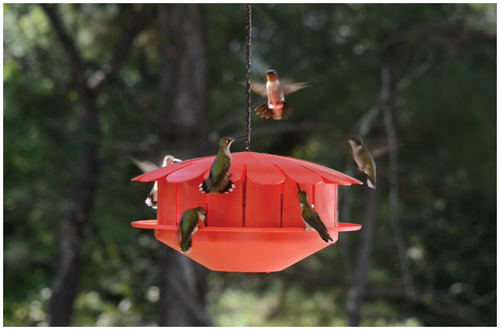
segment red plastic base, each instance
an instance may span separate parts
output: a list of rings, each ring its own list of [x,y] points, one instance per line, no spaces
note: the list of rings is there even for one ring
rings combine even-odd
[[[328,228],[329,233],[334,241],[327,244],[319,237],[318,233],[310,231],[305,232],[303,228],[245,228],[223,227],[204,227],[201,221],[199,230],[193,237],[193,248],[191,252],[185,255],[193,260],[214,271],[256,273],[263,272],[267,273],[280,271],[337,241],[339,232],[355,231],[361,229],[361,224],[337,223],[338,227]],[[177,234],[178,229],[176,226],[158,225],[156,220],[131,222],[134,228],[155,229],[155,238],[179,252],[180,250]]]

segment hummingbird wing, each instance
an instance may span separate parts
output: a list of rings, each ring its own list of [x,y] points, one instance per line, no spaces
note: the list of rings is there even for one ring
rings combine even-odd
[[[327,244],[329,240],[333,241],[326,228],[316,211],[311,208],[312,214],[310,213],[309,217],[306,212],[304,215],[304,211],[302,216],[305,222],[307,222],[313,229],[317,231],[321,238],[322,238]]]
[[[251,83],[250,86],[251,90],[255,93],[260,95],[263,97],[267,97],[267,91],[266,84],[258,83]],[[246,82],[239,82],[239,84],[245,87],[246,87]]]
[[[290,80],[285,78],[286,79],[282,79],[281,84],[283,92],[283,95],[286,96],[299,90],[311,86],[306,84],[308,83],[306,82],[302,82],[294,83]]]
[[[376,187],[376,167],[375,163],[371,154],[366,147],[366,146],[363,145],[361,150],[360,151],[364,158],[366,163],[362,167],[360,166],[362,170],[368,177],[367,183],[368,187],[375,189]]]
[[[144,173],[146,173],[150,172],[159,168],[160,167],[156,165],[146,160],[147,161],[139,161],[132,157],[129,157],[135,165],[141,169]]]
[[[219,192],[221,194],[225,193],[230,192],[234,189],[234,185],[232,181],[230,180],[228,171],[230,167],[228,167],[213,179],[211,186],[215,188],[215,192]]]
[[[221,194],[225,193],[232,192],[235,187],[233,183],[230,179],[230,175],[228,173],[224,178],[219,186],[219,193]]]
[[[250,86],[251,90],[255,93],[260,95],[264,97],[267,97],[267,91],[266,84],[255,83],[251,83]]]
[[[148,161],[139,161],[132,157],[129,157],[133,163],[137,166],[145,173],[146,173],[150,172],[159,168],[159,167],[152,163]],[[157,183],[155,182],[154,186],[147,198],[146,197],[145,203],[154,209],[158,208],[157,207]]]
[[[180,245],[181,247],[181,251],[185,253],[189,253],[191,246],[192,241],[191,237],[194,231],[198,224],[199,216],[195,209],[190,209],[185,211],[181,218],[179,223],[179,227],[181,235],[181,241]]]

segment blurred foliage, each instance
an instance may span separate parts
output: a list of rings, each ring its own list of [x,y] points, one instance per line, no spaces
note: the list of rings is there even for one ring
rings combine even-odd
[[[380,87],[380,66],[387,51],[386,43],[399,38],[393,46],[393,75],[401,91],[394,101],[394,117],[399,144],[399,205],[400,219],[416,290],[429,302],[437,302],[475,316],[476,321],[488,326],[496,323],[496,4],[320,5],[283,5],[261,4],[253,6],[252,70],[254,79],[262,81],[268,68],[313,85],[287,98],[295,111],[287,123],[293,128],[284,133],[252,137],[252,150],[301,158],[325,165],[365,180],[353,170],[349,146],[341,139],[359,131],[359,120],[377,103]],[[57,265],[59,225],[69,209],[69,197],[73,193],[78,152],[83,138],[78,126],[81,112],[67,57],[47,17],[38,5],[4,3],[4,326],[48,325],[47,304]],[[163,37],[155,20],[134,39],[134,48],[119,74],[111,77],[97,101],[103,134],[100,157],[103,170],[82,253],[83,271],[73,324],[80,326],[127,326],[156,324],[155,303],[158,299],[156,253],[159,244],[151,231],[131,228],[130,221],[155,218],[155,212],[142,203],[152,187],[129,181],[141,172],[127,159],[128,155],[158,163],[166,152],[154,139],[157,133],[154,123],[140,109],[158,110],[158,71],[164,54],[159,53],[158,41]],[[359,232],[341,234],[340,241],[278,274],[252,274],[210,273],[207,309],[217,326],[346,326],[347,283],[351,282]],[[209,140],[243,131],[245,90],[235,82],[245,80],[245,13],[243,5],[203,5],[207,37],[207,108],[212,128],[239,110],[241,117],[211,132]],[[93,4],[61,4],[58,12],[89,69],[88,76],[105,67],[139,5]],[[383,287],[402,289],[401,271],[389,221],[388,194],[388,154],[378,158],[379,207],[374,249],[368,275],[368,288]],[[430,312],[424,306],[385,297],[370,296],[362,308],[362,326],[460,325],[455,318]],[[340,221],[360,223],[366,186],[340,187]],[[383,116],[377,112],[365,141],[368,147],[386,143]],[[354,197],[351,215],[345,219],[342,207],[346,190],[351,189]],[[253,132],[284,122],[267,121],[252,115]],[[300,129],[299,123],[313,122],[315,129]],[[420,73],[413,79],[407,79],[410,68]],[[259,96],[253,95],[253,106],[265,101]],[[420,33],[404,34],[426,27],[435,27]],[[243,144],[234,144],[233,151],[243,151]],[[316,281],[313,274],[327,280]],[[309,274],[306,280],[296,274]]]

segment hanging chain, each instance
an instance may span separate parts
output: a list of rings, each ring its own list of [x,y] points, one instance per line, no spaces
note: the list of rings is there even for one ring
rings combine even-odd
[[[246,151],[250,151],[250,143],[251,121],[251,105],[250,82],[251,56],[251,32],[252,28],[251,15],[251,4],[247,4],[246,7],[246,60],[247,60],[246,67],[246,121],[245,126],[246,138],[245,142],[246,146]]]

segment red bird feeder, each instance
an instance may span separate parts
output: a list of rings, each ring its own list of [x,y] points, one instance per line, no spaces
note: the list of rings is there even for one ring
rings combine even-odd
[[[252,152],[232,153],[232,162],[229,172],[235,187],[233,191],[227,194],[204,194],[199,191],[199,184],[207,178],[215,156],[194,159],[164,167],[137,177],[133,181],[149,182],[158,181],[158,195],[157,220],[136,221],[131,224],[136,228],[155,229],[155,238],[174,249],[180,251],[177,235],[179,221],[184,211],[201,206],[208,212],[204,224],[200,221],[200,229],[192,238],[192,251],[186,256],[214,271],[237,272],[274,272],[282,270],[337,241],[339,232],[354,231],[361,229],[361,225],[338,222],[337,196],[338,185],[362,184],[361,182],[344,174],[317,164],[292,158]],[[305,225],[301,217],[301,210],[298,199],[296,181],[307,194],[309,202],[319,215],[333,240],[326,244],[315,231],[304,232]]]

